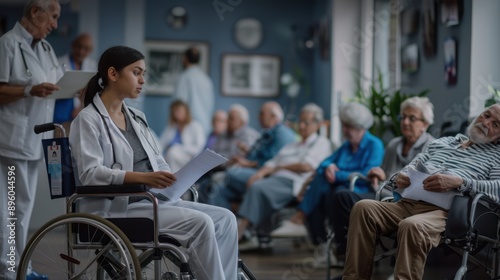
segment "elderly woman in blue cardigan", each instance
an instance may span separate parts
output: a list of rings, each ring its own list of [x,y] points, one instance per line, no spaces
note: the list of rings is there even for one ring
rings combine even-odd
[[[384,146],[382,141],[367,130],[373,125],[373,116],[369,109],[362,104],[351,102],[341,107],[339,116],[342,126],[342,132],[346,141],[331,155],[324,160],[317,169],[312,181],[297,197],[300,202],[298,210],[290,220],[285,222],[270,235],[274,237],[289,237],[307,233],[303,223],[307,225],[313,243],[318,245],[326,242],[326,231],[325,227],[327,199],[330,193],[349,188],[349,174],[356,172],[366,175],[371,168],[379,166],[382,162],[384,154]],[[372,197],[374,192],[369,183],[358,182],[353,191],[363,195],[369,193]]]

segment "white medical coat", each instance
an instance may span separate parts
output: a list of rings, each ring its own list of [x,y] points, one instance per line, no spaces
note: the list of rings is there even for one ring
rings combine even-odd
[[[99,111],[99,113],[91,103],[81,111],[73,121],[71,125],[69,140],[72,151],[77,185],[100,185],[123,184],[126,171],[133,171],[133,150],[125,137],[111,119],[98,93],[92,100]],[[140,111],[129,107],[124,104],[125,110],[129,117],[132,126],[148,156],[150,162],[154,171],[170,171],[169,167],[162,157],[158,144],[147,126],[145,115]],[[80,204],[79,211],[97,214],[104,217],[115,216],[123,216],[127,214],[128,197],[118,197],[113,200],[105,199],[86,199],[85,203]],[[121,170],[111,168],[115,160],[123,166]],[[108,134],[104,121],[106,121],[111,135]]]
[[[46,40],[42,40],[36,44],[34,48],[30,48],[33,38],[18,21],[13,29],[3,35],[0,39],[0,83],[23,86],[32,85],[37,85],[44,82],[56,83],[63,74],[52,47]],[[54,99],[34,97],[28,97],[0,106],[0,119],[2,123],[0,127],[0,156],[24,160],[37,160],[42,158],[41,140],[43,136],[34,134],[33,129],[35,125],[53,121]],[[31,74],[29,76],[27,68]]]
[[[206,138],[211,128],[211,121],[214,108],[215,97],[213,84],[209,76],[204,72],[202,68],[196,65],[191,65],[183,72],[182,72],[176,84],[175,91],[173,99],[180,99],[184,101],[189,105],[193,118],[201,124]]]

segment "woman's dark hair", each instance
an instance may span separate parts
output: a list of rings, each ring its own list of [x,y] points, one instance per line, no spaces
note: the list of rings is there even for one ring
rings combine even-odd
[[[84,91],[84,107],[88,106],[92,101],[96,94],[101,91],[107,86],[108,82],[108,77],[107,72],[110,67],[114,68],[119,72],[124,68],[129,65],[139,60],[144,59],[144,55],[140,52],[132,48],[124,46],[116,46],[108,49],[102,54],[99,60],[98,66],[98,70],[97,74],[92,77],[89,81]]]

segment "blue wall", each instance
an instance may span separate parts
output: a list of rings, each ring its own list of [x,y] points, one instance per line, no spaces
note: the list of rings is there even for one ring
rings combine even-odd
[[[209,74],[213,80],[216,94],[215,109],[227,109],[232,103],[242,103],[249,109],[251,117],[251,126],[259,128],[257,116],[261,104],[270,98],[233,97],[221,96],[221,59],[223,54],[230,53],[263,54],[279,55],[281,59],[281,72],[290,72],[296,65],[300,67],[310,85],[310,94],[306,96],[304,88],[296,103],[298,108],[306,102],[319,100],[322,107],[328,112],[330,103],[325,101],[325,96],[329,96],[330,82],[329,67],[323,66],[329,62],[317,62],[315,51],[306,50],[294,41],[304,38],[308,32],[309,26],[316,22],[316,15],[327,12],[324,6],[330,1],[315,1],[285,0],[267,1],[263,0],[243,1],[232,10],[224,13],[221,21],[211,1],[198,1],[195,5],[194,1],[173,0],[169,1],[153,0],[146,0],[146,40],[162,40],[203,41],[208,42],[210,47]],[[263,23],[264,40],[259,47],[250,51],[239,48],[233,40],[233,28],[236,21],[244,17],[255,17]],[[161,132],[167,120],[170,97],[149,95],[145,98],[144,107],[151,126],[157,133]],[[188,24],[183,30],[173,30],[167,24],[165,18],[166,13],[173,7],[178,5],[186,7],[188,15]],[[284,108],[288,112],[290,108],[290,101],[283,90],[277,100]],[[291,28],[292,24],[297,27],[295,37]],[[327,78],[316,85],[317,80]]]
[[[423,49],[423,18],[420,16],[420,23],[418,33],[407,38],[403,38],[403,47],[407,43],[417,43],[419,48],[419,69],[417,73],[413,74],[402,74],[402,87],[408,89],[408,92],[416,92],[427,89],[430,90],[429,97],[434,106],[435,121],[436,125],[431,128],[431,134],[438,136],[441,123],[445,121],[453,121],[455,129],[458,129],[461,122],[467,119],[469,110],[470,76],[471,30],[472,21],[471,17],[472,5],[472,1],[462,1],[464,5],[459,25],[448,27],[441,23],[441,10],[438,6],[437,13],[437,30],[436,43],[437,51],[435,56],[428,58],[424,56]],[[456,85],[447,85],[444,79],[444,48],[443,43],[447,37],[451,37],[456,40],[457,46],[456,59],[457,57],[457,81]],[[416,7],[420,8],[422,3],[413,3]]]

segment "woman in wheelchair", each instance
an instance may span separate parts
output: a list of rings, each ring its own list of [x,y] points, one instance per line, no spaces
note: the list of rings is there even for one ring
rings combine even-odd
[[[351,212],[348,232],[346,261],[342,279],[371,279],[377,236],[397,232],[397,255],[394,271],[394,279],[422,279],[427,255],[432,248],[438,245],[445,227],[448,214],[447,206],[454,195],[474,195],[481,192],[498,202],[500,191],[500,151],[498,144],[500,137],[500,104],[495,104],[484,110],[469,126],[467,130],[468,137],[459,133],[456,137],[445,137],[435,140],[408,165],[401,170],[390,182],[402,196],[396,203],[371,200],[362,200],[356,203]],[[410,186],[413,188],[420,184],[424,190],[437,193],[432,197],[449,194],[449,200],[444,197],[439,201],[433,200],[433,204],[409,195],[404,190]],[[417,180],[415,169],[421,171],[427,169],[426,175]]]
[[[76,180],[78,185],[144,184],[152,188],[165,188],[172,185],[176,178],[163,158],[156,142],[149,129],[143,113],[127,106],[123,101],[127,98],[137,98],[144,87],[146,67],[143,54],[134,49],[122,46],[111,47],[103,53],[99,61],[97,74],[90,80],[85,90],[84,103],[85,107],[73,122],[69,138],[74,162]],[[171,202],[167,199],[159,203],[160,222],[159,231],[176,239],[186,250],[197,279],[237,279],[237,229],[235,216],[228,210],[214,206],[179,200]],[[92,213],[107,217],[152,217],[152,203],[145,201],[134,201],[128,197],[117,197],[112,200],[105,198],[86,199],[78,205],[79,211]]]

